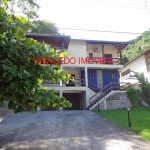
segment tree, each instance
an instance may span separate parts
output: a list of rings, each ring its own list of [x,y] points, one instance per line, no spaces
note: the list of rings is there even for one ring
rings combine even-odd
[[[29,32],[35,33],[39,33],[52,34],[58,34],[58,30],[54,23],[48,22],[50,21],[43,20],[39,20],[37,21],[33,21],[31,26],[29,30]]]
[[[8,1],[4,0],[4,2],[0,7],[0,86],[0,107],[4,107],[4,101],[8,101],[8,108],[14,110],[15,113],[21,112],[25,110],[28,110],[35,114],[37,106],[44,108],[48,106],[52,106],[58,110],[61,106],[65,107],[69,107],[72,105],[64,97],[60,98],[54,94],[54,90],[49,91],[40,84],[47,79],[53,81],[54,83],[60,80],[64,82],[69,81],[69,77],[71,77],[67,73],[60,69],[56,70],[51,66],[47,65],[48,66],[43,66],[38,64],[34,64],[34,60],[35,56],[44,58],[43,57],[47,58],[59,57],[58,53],[48,45],[44,43],[40,43],[35,40],[30,38],[26,38],[26,32],[28,28],[28,21],[24,18],[20,16],[18,17],[15,16],[6,12],[7,2]]]
[[[126,57],[123,57],[123,61],[122,59],[123,63],[124,64],[125,64],[130,60]]]
[[[130,76],[130,79],[134,79],[138,81],[139,85],[140,88],[143,95],[149,98],[150,98],[150,83],[149,83],[147,78],[145,77],[143,72],[141,73],[132,71],[134,74]]]
[[[150,48],[150,39],[149,41],[150,37],[150,29],[147,30],[149,31],[146,31],[140,35],[140,36],[135,39],[130,41],[127,47],[124,48],[123,52],[123,56],[127,57],[129,60],[129,61],[133,59],[142,53]]]
[[[6,5],[7,3],[7,7],[5,7],[6,10],[12,14],[17,13],[21,13],[25,15],[28,19],[32,19],[38,17],[37,13],[36,13],[40,7],[36,2],[36,0],[0,0],[1,6],[3,3],[3,1]]]

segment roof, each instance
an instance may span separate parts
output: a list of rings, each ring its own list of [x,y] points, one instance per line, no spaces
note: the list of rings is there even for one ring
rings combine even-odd
[[[32,33],[26,33],[26,35],[28,38],[32,38],[38,41],[43,41],[49,44],[54,47],[57,47],[62,48],[62,43],[64,43],[64,48],[67,49],[70,41],[71,36],[63,35],[49,34]]]
[[[150,49],[148,49],[148,50],[142,53],[135,58],[125,64],[124,67],[132,62],[140,57],[140,56],[145,55],[149,53],[150,53]]]
[[[67,49],[70,41],[70,39],[72,40],[79,41],[84,41],[88,44],[108,44],[115,45],[116,49],[119,51],[120,51],[125,47],[127,46],[129,42],[112,41],[104,41],[96,40],[80,39],[72,39],[70,38],[72,37],[68,35],[64,35],[48,34],[32,33],[26,33],[26,35],[28,38],[32,38],[37,40],[40,41],[44,41],[49,44],[55,47],[60,47],[61,49],[63,41],[64,43],[64,48]]]

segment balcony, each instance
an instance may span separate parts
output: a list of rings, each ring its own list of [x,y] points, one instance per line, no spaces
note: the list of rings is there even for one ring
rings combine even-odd
[[[76,79],[73,81],[70,80],[68,83],[62,83],[59,81],[56,83],[54,83],[50,81],[45,81],[44,80],[43,85],[46,85],[52,87],[81,87],[85,86],[85,80],[83,79]]]
[[[120,58],[115,58],[109,57],[111,58],[107,57],[88,57],[85,59],[81,59],[81,63],[85,63],[86,61],[86,64],[103,64],[108,65],[106,64],[111,65],[120,65],[121,63]]]

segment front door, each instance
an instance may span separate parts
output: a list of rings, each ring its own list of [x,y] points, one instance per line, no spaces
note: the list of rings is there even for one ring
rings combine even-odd
[[[97,87],[98,89],[103,88],[103,83],[102,70],[97,70]]]

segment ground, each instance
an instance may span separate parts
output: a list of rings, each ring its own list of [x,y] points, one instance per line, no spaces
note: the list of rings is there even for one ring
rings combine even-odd
[[[12,113],[4,114],[5,116],[1,119],[0,126],[0,150],[10,149],[16,150],[20,149],[21,150],[31,149],[40,150],[84,150],[150,150],[150,142],[143,139],[139,136],[110,122],[110,121],[106,120],[90,111],[86,110],[78,111],[71,111],[40,111],[36,114],[33,114],[25,112],[21,114],[14,114]]]

